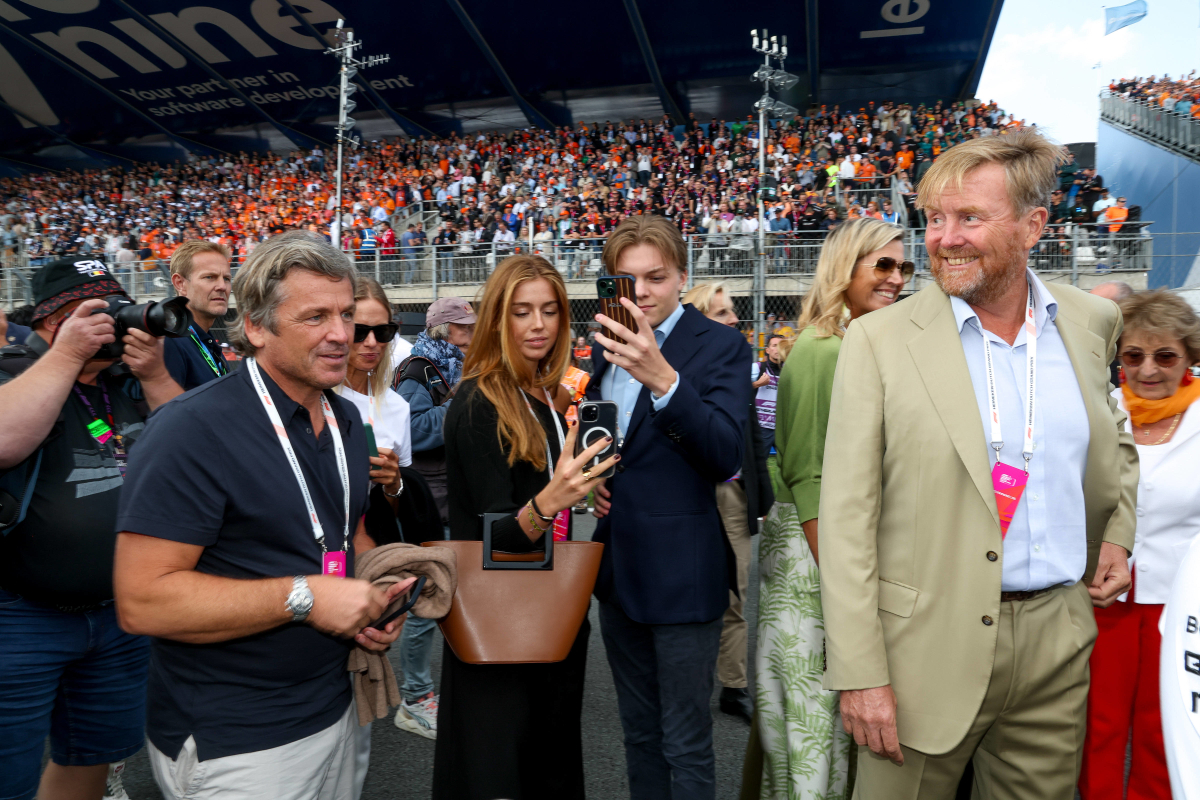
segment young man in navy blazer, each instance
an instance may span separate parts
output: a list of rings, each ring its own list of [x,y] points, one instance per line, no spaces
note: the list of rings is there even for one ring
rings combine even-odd
[[[631,795],[634,800],[712,800],[716,792],[710,704],[723,615],[728,603],[733,561],[717,510],[715,485],[733,476],[742,465],[745,427],[753,389],[745,378],[753,357],[746,340],[734,330],[712,321],[678,299],[686,283],[686,248],[679,230],[663,216],[637,216],[623,221],[605,243],[602,257],[608,273],[634,276],[637,303],[622,299],[639,326],[636,334],[602,314],[595,317],[607,329],[596,337],[588,399],[616,401],[623,442],[617,473],[597,488],[595,502],[599,522],[594,539],[606,544],[596,589],[602,633],[614,677],[623,729]],[[626,340],[625,345],[612,339],[611,332]]]

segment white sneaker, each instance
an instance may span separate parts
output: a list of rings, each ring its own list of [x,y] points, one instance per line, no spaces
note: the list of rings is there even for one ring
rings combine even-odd
[[[412,703],[403,700],[397,711],[394,722],[397,728],[430,739],[436,739],[437,731],[438,696],[431,691],[427,695]]]
[[[130,800],[130,799],[123,786],[122,776],[126,765],[125,761],[120,761],[109,765],[106,783],[106,788],[103,800]]]

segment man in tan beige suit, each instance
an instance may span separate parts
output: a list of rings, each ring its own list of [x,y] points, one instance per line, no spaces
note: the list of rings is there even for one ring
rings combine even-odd
[[[941,156],[920,183],[918,202],[929,218],[926,245],[935,282],[908,300],[851,322],[840,351],[825,452],[819,540],[827,654],[825,688],[839,690],[844,724],[860,746],[855,799],[880,800],[951,798],[968,761],[975,765],[974,798],[1072,800],[1084,735],[1089,656],[1097,632],[1091,604],[1106,606],[1130,585],[1127,557],[1133,546],[1138,457],[1110,392],[1108,371],[1122,327],[1117,306],[1071,287],[1044,284],[1026,269],[1028,254],[1044,229],[1060,148],[1032,131],[962,143]]]

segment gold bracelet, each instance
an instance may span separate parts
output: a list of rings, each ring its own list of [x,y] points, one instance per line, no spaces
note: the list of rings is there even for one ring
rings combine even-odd
[[[528,519],[532,528],[536,531],[543,534],[547,531],[547,528],[543,528],[538,525],[534,517],[534,512],[528,503],[525,507],[528,513]]]

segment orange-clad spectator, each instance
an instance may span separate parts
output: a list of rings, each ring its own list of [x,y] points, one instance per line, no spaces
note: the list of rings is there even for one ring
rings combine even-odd
[[[1129,210],[1126,206],[1126,197],[1119,197],[1115,204],[1106,209],[1103,213],[1104,222],[1108,223],[1107,228],[1110,234],[1115,234],[1120,231],[1129,214]]]

